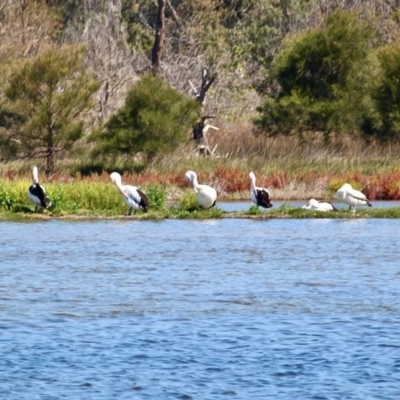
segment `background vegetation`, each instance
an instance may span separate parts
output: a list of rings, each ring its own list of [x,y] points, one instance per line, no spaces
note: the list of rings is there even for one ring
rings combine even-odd
[[[398,150],[400,134],[400,29],[400,0],[341,1],[337,0],[166,0],[164,48],[162,54],[161,74],[157,77],[151,76],[151,50],[154,42],[157,2],[141,0],[4,0],[0,6],[0,174],[8,180],[27,174],[34,163],[40,165],[50,180],[115,170],[140,173],[126,176],[129,181],[140,182],[149,181],[179,187],[186,183],[181,179],[185,169],[199,169],[203,181],[217,185],[221,194],[248,189],[248,170],[254,170],[262,183],[274,189],[276,196],[282,196],[281,190],[290,189],[307,196],[311,191],[325,197],[345,178],[377,198],[396,198],[399,166]],[[193,125],[199,118],[201,113],[215,117],[212,121],[219,130],[210,131],[208,139],[214,156],[201,160],[191,139]],[[217,73],[218,79],[207,94],[207,101],[202,111],[193,96],[193,87],[199,87],[203,68]]]

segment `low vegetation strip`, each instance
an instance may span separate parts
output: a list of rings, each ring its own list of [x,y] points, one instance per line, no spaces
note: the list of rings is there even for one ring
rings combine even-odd
[[[249,194],[249,175],[239,169],[235,171],[218,167],[211,173],[202,173],[218,191],[217,207],[206,211],[198,209],[196,197],[180,172],[161,175],[150,171],[145,174],[134,175],[124,174],[124,180],[140,187],[149,198],[150,208],[148,213],[137,212],[132,218],[141,219],[191,218],[197,219],[218,218],[253,218],[258,219],[281,218],[399,218],[400,212],[399,207],[358,209],[355,214],[342,208],[337,212],[320,212],[287,206],[275,207],[264,212],[251,205]],[[53,203],[50,208],[38,213],[34,213],[34,207],[28,199],[27,191],[32,182],[27,176],[11,176],[0,179],[0,207],[1,219],[8,219],[91,218],[123,218],[129,212],[120,194],[110,180],[109,174],[105,172],[99,175],[68,177],[55,176],[48,182],[44,182],[46,193]],[[400,200],[400,173],[394,172],[374,176],[368,176],[357,174],[338,175],[317,179],[314,174],[307,179],[291,178],[286,174],[260,175],[260,183],[270,188],[273,200],[306,200],[313,198],[324,200],[332,200],[335,192],[344,182],[352,183],[354,187],[361,188],[370,200]],[[244,200],[249,202],[249,210],[240,212],[226,212],[218,207],[218,201],[230,201],[233,200]]]
[[[354,212],[344,208],[334,212],[324,212],[304,209],[285,204],[278,207],[265,210],[258,208],[249,201],[249,208],[244,211],[224,211],[218,205],[208,210],[203,210],[198,207],[195,194],[188,191],[184,192],[179,199],[174,202],[166,202],[165,197],[165,192],[155,186],[148,188],[149,198],[153,205],[147,213],[140,211],[131,216],[127,215],[128,209],[115,189],[101,192],[98,183],[91,188],[91,200],[87,199],[78,193],[71,197],[66,196],[71,190],[71,185],[57,186],[50,191],[54,204],[48,209],[35,212],[33,206],[26,201],[26,194],[21,185],[18,198],[11,197],[3,188],[0,192],[0,220],[17,221],[40,221],[56,219],[61,220],[83,220],[106,219],[141,220],[190,219],[204,220],[209,219],[219,219],[228,218],[265,220],[282,218],[287,219],[324,218],[334,219],[367,218],[400,218],[400,207],[380,208],[369,207],[365,208],[359,208]],[[81,203],[77,202],[84,199]]]
[[[118,215],[108,212],[101,213],[93,211],[82,210],[78,210],[74,213],[65,212],[56,214],[47,211],[38,213],[23,211],[16,212],[12,211],[0,211],[0,220],[5,221],[28,221],[69,220],[73,221],[82,220],[136,220],[134,221],[177,219],[195,219],[199,220],[220,219],[249,219],[260,220],[283,219],[363,219],[367,218],[390,219],[400,218],[400,207],[359,210],[355,213],[350,211],[328,212],[316,212],[295,208],[285,207],[284,209],[278,208],[272,211],[255,213],[250,211],[231,212],[227,212],[217,208],[212,210],[190,211],[173,208],[171,210],[153,211],[128,216],[125,214]]]

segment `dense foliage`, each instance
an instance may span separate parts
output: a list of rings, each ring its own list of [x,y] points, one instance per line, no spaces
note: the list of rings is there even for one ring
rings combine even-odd
[[[91,140],[96,143],[94,151],[95,156],[109,157],[126,156],[134,156],[141,151],[149,159],[160,153],[164,153],[168,151],[173,151],[176,146],[187,140],[187,134],[199,116],[200,104],[192,99],[188,99],[175,90],[169,87],[159,79],[150,74],[142,77],[141,81],[130,89],[126,98],[125,105],[114,115],[110,119],[103,130],[92,135]]]
[[[364,114],[363,124],[362,128],[365,134],[374,135],[386,140],[397,138],[400,136],[400,83],[399,79],[400,73],[400,44],[397,42],[378,49],[376,56],[377,58],[378,72],[372,82],[371,89],[372,107],[366,109],[369,113]]]
[[[96,80],[85,69],[82,63],[83,49],[64,47],[60,49],[51,49],[35,57],[26,60],[21,65],[12,75],[5,91],[5,95],[11,103],[10,108],[13,115],[18,117],[13,120],[18,127],[18,134],[10,135],[4,134],[2,141],[4,146],[3,151],[7,151],[15,156],[27,158],[45,158],[47,167],[46,173],[51,175],[54,171],[55,157],[57,153],[69,149],[84,134],[84,123],[81,115],[91,106],[91,97],[98,87]]]
[[[328,17],[324,27],[310,30],[295,36],[286,41],[282,50],[276,59],[273,68],[273,74],[279,85],[279,93],[275,96],[267,96],[264,106],[260,108],[261,116],[258,120],[259,126],[271,133],[301,133],[306,131],[339,132],[345,128],[349,131],[357,129],[357,115],[361,110],[357,107],[368,94],[363,88],[368,79],[368,61],[369,49],[368,45],[374,38],[374,33],[370,26],[361,23],[355,15],[338,9]]]
[[[265,136],[297,134],[305,141],[309,132],[324,132],[326,139],[342,134],[387,140],[398,139],[400,134],[399,86],[397,79],[399,70],[400,5],[397,0],[346,1],[338,0],[166,0],[161,82],[155,82],[147,75],[151,66],[151,49],[154,42],[157,2],[144,0],[58,0],[21,2],[5,0],[0,10],[0,156],[3,160],[46,157],[48,174],[54,170],[55,155],[70,154],[80,148],[88,151],[87,141],[78,140],[89,135],[95,142],[94,154],[100,159],[108,156],[133,155],[140,150],[150,159],[177,146],[199,116],[199,106],[187,99],[199,86],[202,70],[206,68],[218,74],[218,80],[207,94],[203,115],[217,116],[216,122],[238,121],[252,124],[255,118],[260,133]],[[85,47],[77,50],[77,42]],[[238,132],[234,126],[232,136]]]

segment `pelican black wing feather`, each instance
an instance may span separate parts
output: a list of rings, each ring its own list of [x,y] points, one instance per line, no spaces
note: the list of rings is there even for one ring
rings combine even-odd
[[[273,205],[270,200],[270,196],[268,191],[265,189],[258,189],[256,195],[258,205],[265,208],[269,208],[273,206]]]
[[[140,197],[140,201],[139,206],[144,209],[143,210],[147,212],[149,205],[149,201],[146,195],[139,189],[137,189],[138,194],[139,192]]]
[[[34,184],[29,187],[29,190],[32,195],[37,197],[39,199],[41,208],[42,207],[45,208],[50,204],[50,199],[47,197],[43,188],[39,183],[35,184]]]
[[[352,194],[350,194],[350,196],[357,200],[362,201],[366,201],[367,204],[370,208],[372,205],[366,197],[365,198],[363,197]]]
[[[332,206],[332,210],[334,211],[338,211],[338,210],[332,203],[328,203]]]

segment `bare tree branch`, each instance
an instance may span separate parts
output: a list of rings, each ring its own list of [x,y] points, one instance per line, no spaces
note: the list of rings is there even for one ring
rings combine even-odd
[[[158,0],[158,8],[156,20],[155,33],[155,39],[152,51],[152,64],[154,72],[158,74],[160,70],[161,58],[161,54],[163,49],[164,33],[164,28],[165,6],[165,0]]]
[[[104,122],[115,109],[122,105],[125,97],[127,87],[133,84],[139,80],[136,70],[144,69],[144,65],[148,62],[144,54],[135,52],[127,45],[127,34],[120,20],[119,15],[121,6],[119,0],[109,0],[107,12],[94,15],[87,20],[83,36],[86,43],[87,53],[87,63],[94,71],[101,83],[101,87],[97,94],[98,108],[96,118],[100,123]]]

